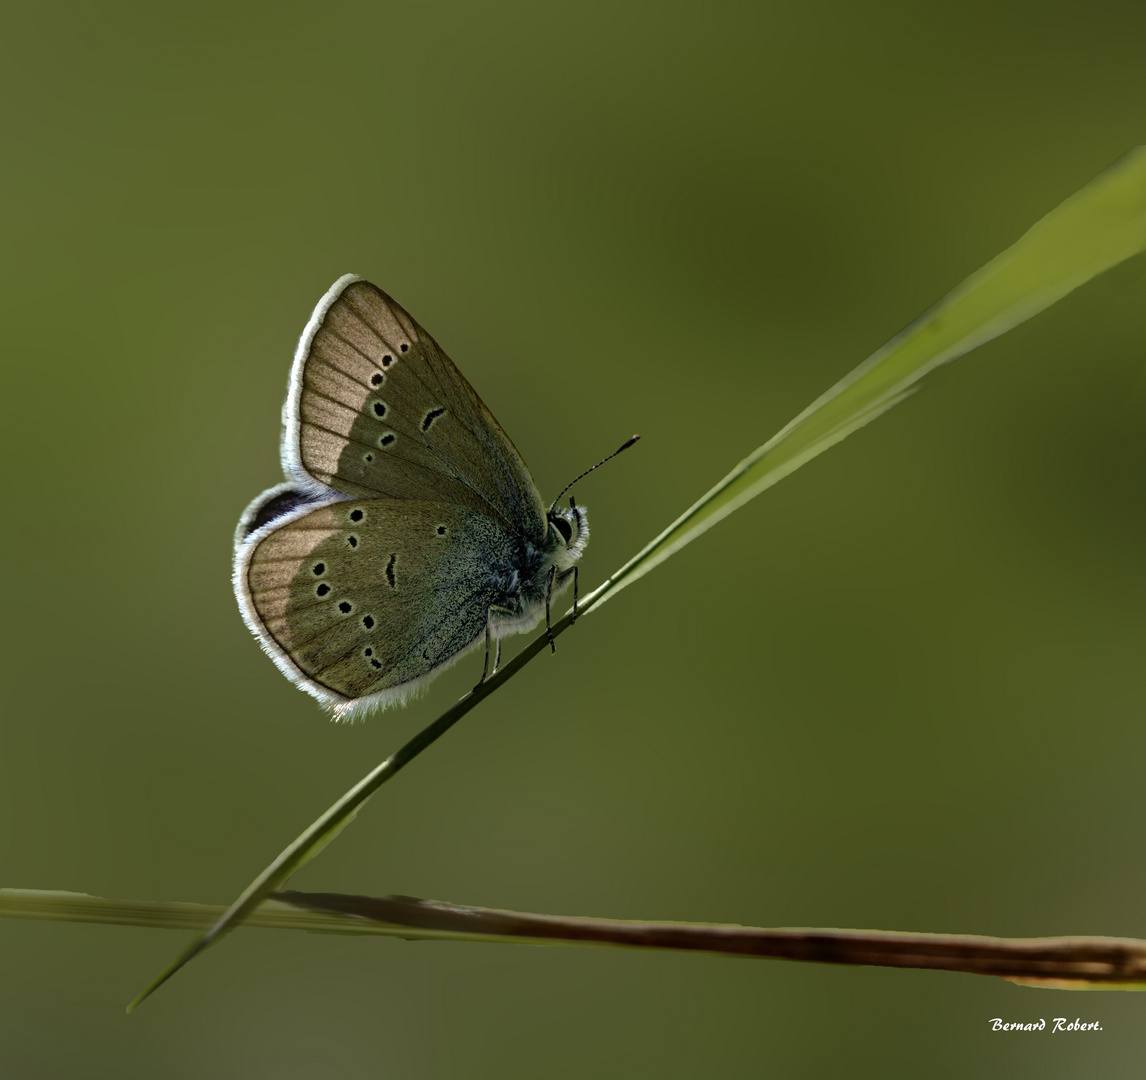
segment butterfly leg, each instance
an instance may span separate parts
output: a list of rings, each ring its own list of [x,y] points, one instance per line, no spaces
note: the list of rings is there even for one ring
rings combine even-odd
[[[478,682],[477,686],[481,686],[486,680],[489,673],[489,662],[490,648],[492,632],[491,628],[492,618],[492,607],[487,610],[487,617],[485,631],[485,651],[482,675]],[[497,659],[495,659],[494,672],[496,672],[497,666],[497,662],[500,657],[500,637],[497,643]]]
[[[575,622],[578,616],[578,603],[579,595],[578,588],[579,584],[578,567],[575,566],[562,572],[556,576],[556,588],[563,588],[571,577],[573,580],[573,607],[570,622],[571,625]]]
[[[493,638],[492,629],[492,617],[495,611],[500,611],[508,613],[508,609],[492,606],[487,609],[487,618],[485,632],[485,655],[482,675],[475,687],[483,684],[489,676],[496,673],[500,663],[501,637]],[[495,655],[492,672],[489,666],[491,639],[496,642]]]
[[[555,645],[551,623],[551,600],[556,570],[556,566],[551,564],[547,578],[546,597],[546,627],[548,639],[552,652],[555,653]]]

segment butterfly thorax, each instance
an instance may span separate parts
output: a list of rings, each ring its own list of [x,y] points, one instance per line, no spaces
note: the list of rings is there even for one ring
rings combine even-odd
[[[555,592],[568,583],[572,566],[580,557],[589,538],[589,520],[583,507],[577,506],[567,510],[551,511],[545,539],[539,543],[524,539],[507,560],[491,567],[490,581],[494,595],[494,624],[500,628],[519,628],[535,622],[544,608],[546,596],[551,588]]]
[[[490,577],[494,607],[515,615],[520,615],[532,611],[536,605],[544,600],[548,571],[553,562],[551,554],[525,542],[509,561],[491,568]]]

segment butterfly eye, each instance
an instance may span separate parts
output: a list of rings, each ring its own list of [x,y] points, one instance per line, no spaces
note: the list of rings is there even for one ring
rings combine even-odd
[[[570,543],[572,536],[572,528],[569,522],[562,517],[555,516],[551,519],[551,522],[561,535],[566,544]]]

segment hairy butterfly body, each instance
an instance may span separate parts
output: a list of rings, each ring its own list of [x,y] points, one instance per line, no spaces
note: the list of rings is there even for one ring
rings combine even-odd
[[[250,503],[236,532],[234,587],[245,622],[283,673],[341,717],[401,701],[484,638],[529,629],[541,620],[550,591],[567,582],[590,534],[583,508],[547,509],[519,453],[477,394],[428,333],[396,302],[372,284],[350,274],[337,281],[318,304],[298,344],[283,414],[282,460],[287,479]]]

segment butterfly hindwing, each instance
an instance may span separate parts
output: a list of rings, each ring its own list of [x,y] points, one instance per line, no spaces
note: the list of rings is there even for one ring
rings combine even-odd
[[[330,706],[368,698],[381,703],[410,689],[410,685],[446,665],[482,637],[494,591],[490,569],[507,563],[515,540],[490,517],[462,506],[416,500],[371,499],[330,502],[254,533],[236,570],[236,583],[248,620],[280,667]]]
[[[337,282],[317,308],[298,348],[285,418],[284,458],[288,469],[352,497],[382,496],[397,499],[431,499],[482,512],[497,519],[505,528],[531,538],[546,536],[545,508],[519,453],[471,386],[423,328],[407,312],[375,285],[349,276]]]
[[[399,701],[481,640],[488,626],[496,634],[527,630],[543,617],[553,588],[567,582],[589,534],[583,507],[548,512],[518,452],[474,390],[426,331],[400,306],[375,286],[349,274],[335,283],[316,308],[298,344],[285,408],[282,456],[287,480],[257,497],[242,515],[236,534],[234,585],[244,619],[286,677],[344,717]]]

